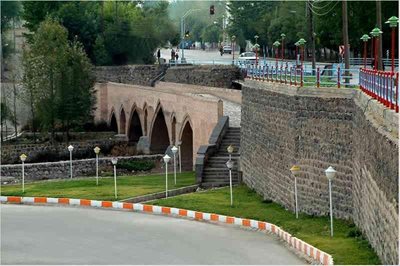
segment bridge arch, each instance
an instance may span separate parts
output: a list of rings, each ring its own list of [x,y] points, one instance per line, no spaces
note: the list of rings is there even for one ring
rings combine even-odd
[[[134,142],[138,142],[141,136],[143,136],[143,133],[142,126],[138,110],[136,106],[136,104],[133,104],[130,115],[129,124],[128,137],[129,141]]]
[[[117,134],[118,134],[118,126],[116,117],[115,113],[114,108],[112,108],[110,117],[109,122],[110,120],[109,125],[111,130]]]
[[[143,134],[147,136],[148,136],[148,107],[146,101],[143,106]]]
[[[168,147],[170,143],[170,137],[169,139],[168,129],[163,109],[161,103],[158,103],[156,110],[154,114],[152,125],[150,132],[150,149],[153,153],[164,154]]]
[[[124,108],[125,107],[121,106],[120,115],[120,120],[119,118],[120,123],[119,134],[126,134],[126,117],[125,113]]]
[[[171,139],[172,145],[177,145],[176,136],[176,127],[177,121],[175,113],[174,112],[171,116]]]
[[[183,121],[179,136],[179,140],[181,141],[181,157],[182,167],[184,170],[188,170],[192,171],[193,169],[193,125],[189,116],[190,115],[186,115]]]

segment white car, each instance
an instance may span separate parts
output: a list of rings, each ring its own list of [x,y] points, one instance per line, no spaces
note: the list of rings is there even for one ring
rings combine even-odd
[[[247,62],[248,63],[253,63],[251,62],[256,61],[256,54],[253,52],[245,52],[241,54],[240,53],[239,59],[238,57],[239,62],[243,62],[243,63]]]
[[[227,45],[223,46],[223,53],[227,53],[231,54],[232,52],[232,47],[230,45]]]

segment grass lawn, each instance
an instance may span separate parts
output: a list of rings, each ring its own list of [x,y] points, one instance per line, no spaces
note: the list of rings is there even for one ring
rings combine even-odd
[[[114,179],[111,177],[103,177],[99,178],[99,185],[96,187],[96,178],[84,178],[77,180],[72,179],[41,181],[25,184],[25,193],[22,193],[22,185],[1,185],[1,195],[6,196],[27,196],[60,197],[85,199],[104,200],[116,200],[114,196]],[[165,174],[152,174],[154,175],[136,176],[117,176],[117,182],[118,200],[158,192],[165,191]],[[181,174],[177,174],[177,186],[174,185],[174,175],[169,172],[168,179],[168,189],[173,189],[190,185],[195,184],[195,177],[194,172],[186,172]]]
[[[270,222],[279,226],[294,236],[299,238],[332,255],[335,264],[380,264],[380,260],[370,246],[367,240],[360,236],[360,232],[351,222],[337,219],[334,220],[334,237],[330,238],[330,223],[329,217],[315,217],[303,214],[299,214],[299,219],[297,220],[294,213],[286,210],[276,203],[272,203],[264,202],[261,197],[244,185],[241,185],[233,189],[234,197],[234,206],[230,208],[230,201],[229,188],[208,191],[188,194],[161,200],[152,201],[151,204],[180,208],[252,219]]]

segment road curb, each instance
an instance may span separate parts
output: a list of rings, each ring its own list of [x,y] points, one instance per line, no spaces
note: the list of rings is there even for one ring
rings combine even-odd
[[[318,249],[311,245],[295,237],[273,224],[266,222],[249,219],[228,216],[211,213],[207,213],[183,209],[171,207],[167,207],[144,204],[113,201],[104,201],[80,199],[60,198],[34,197],[0,196],[0,203],[23,204],[53,204],[91,207],[108,208],[130,210],[140,212],[190,218],[200,221],[216,222],[240,226],[266,231],[275,235],[288,244],[288,246],[294,249],[309,259],[319,264],[326,265],[333,265],[333,259],[331,255]]]

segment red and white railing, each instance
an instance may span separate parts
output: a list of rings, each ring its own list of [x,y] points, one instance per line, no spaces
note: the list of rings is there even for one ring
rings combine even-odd
[[[399,72],[395,73],[387,71],[379,71],[368,69],[360,69],[359,80],[360,89],[365,93],[370,96],[377,100],[385,106],[398,112],[399,110],[399,83],[398,85]]]

